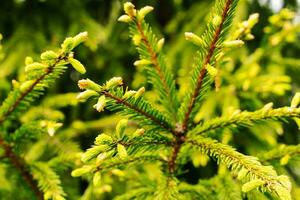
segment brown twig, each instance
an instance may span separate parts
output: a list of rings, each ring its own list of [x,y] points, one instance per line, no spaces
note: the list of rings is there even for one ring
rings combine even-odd
[[[122,104],[127,107],[135,111],[149,119],[162,128],[168,131],[173,132],[174,132],[170,126],[169,125],[162,122],[158,119],[155,116],[151,115],[143,110],[129,103],[124,99],[122,99],[112,94],[107,91],[102,91],[102,94],[114,100],[118,103]]]
[[[13,166],[17,169],[24,180],[32,190],[36,196],[38,200],[43,200],[43,193],[38,187],[36,182],[26,167],[25,161],[21,158],[16,155],[13,151],[11,146],[4,141],[2,137],[0,137],[0,145],[4,150],[4,156],[9,159]]]
[[[194,104],[202,86],[203,80],[206,74],[206,65],[210,63],[211,59],[216,48],[216,45],[222,30],[222,27],[225,21],[232,2],[232,0],[228,0],[225,5],[222,15],[222,19],[220,24],[217,28],[212,41],[210,45],[208,53],[205,58],[204,62],[197,80],[197,84],[190,102],[182,124],[174,134],[175,138],[175,144],[173,147],[173,149],[170,160],[168,162],[169,173],[174,174],[176,166],[176,160],[178,156],[178,154],[182,145],[186,140],[186,138],[185,134],[187,130],[188,123]]]
[[[196,100],[196,99],[198,96],[202,86],[203,80],[205,76],[207,71],[206,69],[206,65],[210,63],[211,59],[216,48],[216,45],[221,33],[223,25],[225,21],[229,10],[232,3],[232,0],[228,0],[225,5],[221,18],[222,18],[220,25],[217,28],[212,41],[210,45],[208,53],[205,58],[205,60],[203,64],[199,75],[197,80],[197,84],[187,110],[184,116],[183,125],[183,129],[186,130],[188,125],[189,118]]]
[[[137,28],[141,35],[141,39],[144,43],[151,57],[151,61],[157,72],[163,85],[164,89],[167,94],[168,100],[171,104],[171,105],[174,103],[171,98],[171,94],[170,89],[168,86],[164,77],[164,75],[161,69],[161,66],[159,65],[157,53],[154,51],[149,42],[142,28],[142,25],[140,21],[136,20],[136,24]],[[177,116],[175,111],[173,110],[172,112],[174,120],[175,121],[177,121]]]
[[[0,118],[0,124],[2,124],[11,113],[13,113],[24,98],[33,90],[35,86],[41,82],[46,76],[53,72],[54,67],[61,61],[65,59],[68,56],[61,54],[52,65],[45,69],[45,73],[43,74],[33,82],[31,86],[18,97],[14,103]]]

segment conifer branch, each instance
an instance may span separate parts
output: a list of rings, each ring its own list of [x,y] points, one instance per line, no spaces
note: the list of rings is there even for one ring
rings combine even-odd
[[[202,65],[201,70],[199,74],[196,82],[196,86],[187,107],[187,109],[184,114],[184,118],[182,124],[183,131],[187,129],[189,118],[190,120],[190,115],[193,109],[194,105],[202,87],[204,78],[205,78],[207,71],[206,65],[210,63],[216,48],[217,48],[217,43],[220,37],[223,26],[224,23],[228,15],[228,12],[234,0],[227,0],[221,16],[221,21],[219,25],[216,29],[212,40],[209,46],[209,49]]]
[[[83,65],[77,60],[73,58],[73,53],[71,52],[75,47],[81,43],[86,40],[87,36],[86,32],[79,34],[74,37],[70,37],[65,39],[61,46],[62,47],[59,53],[56,53],[52,51],[47,51],[41,54],[41,58],[44,63],[34,62],[31,57],[27,57],[25,61],[26,67],[25,66],[26,77],[26,81],[20,84],[15,80],[14,88],[9,94],[2,104],[0,108],[0,125],[9,117],[20,108],[24,110],[29,105],[29,103],[41,95],[45,88],[49,86],[49,84],[63,72],[65,68],[64,65],[70,63],[77,71],[81,73],[85,73],[85,69]]]
[[[39,188],[36,181],[35,181],[33,177],[26,167],[25,161],[21,158],[16,155],[13,151],[12,147],[4,141],[2,137],[0,135],[0,145],[4,150],[4,156],[9,159],[13,166],[17,169],[24,180],[32,190],[34,193],[37,199],[41,200],[45,199],[43,197],[43,193]]]
[[[95,172],[98,171],[106,170],[114,168],[121,166],[127,165],[135,162],[139,162],[154,161],[158,161],[164,162],[166,161],[161,158],[162,157],[149,155],[144,155],[142,156],[134,156],[130,157],[125,160],[121,160],[119,159],[111,161],[106,165],[102,165],[97,167],[95,170]]]
[[[55,63],[54,63],[47,68],[46,68],[44,73],[41,76],[34,80],[34,81],[30,87],[26,90],[23,92],[21,92],[18,98],[16,98],[14,102],[6,112],[2,114],[2,115],[0,118],[0,124],[2,124],[10,114],[14,112],[24,98],[31,92],[32,92],[36,85],[40,83],[46,76],[52,73],[55,66],[61,61],[65,60],[68,56],[63,54],[62,54],[56,59]],[[1,111],[1,107],[0,109]]]
[[[300,117],[300,108],[285,107],[274,109],[265,107],[265,108],[253,112],[249,112],[245,111],[240,113],[234,114],[232,116],[228,117],[221,117],[212,119],[207,121],[202,124],[197,125],[195,128],[188,132],[188,136],[194,135],[198,135],[206,133],[209,134],[208,132],[213,131],[217,129],[224,128],[232,126],[248,126],[256,122],[260,122],[266,120],[277,120],[295,117]]]
[[[189,144],[203,152],[214,158],[219,162],[224,164],[233,171],[238,172],[238,179],[243,180],[247,180],[248,182],[244,184],[243,189],[246,192],[258,187],[263,191],[269,191],[279,196],[282,200],[287,199],[291,199],[290,194],[291,187],[288,178],[285,176],[278,176],[276,172],[272,167],[268,166],[263,166],[255,157],[249,156],[244,155],[238,152],[230,146],[223,144],[208,138],[199,137],[187,140],[187,144]]]
[[[145,116],[145,117],[153,122],[160,127],[170,132],[173,132],[172,128],[168,125],[168,123],[162,121],[156,118],[156,116],[152,115],[146,111],[126,101],[126,100],[119,97],[107,91],[102,91],[102,94],[116,101],[117,104],[121,104],[130,109],[133,110],[141,115]]]
[[[287,164],[290,159],[292,158],[300,155],[300,144],[296,145],[281,145],[278,147],[274,148],[271,150],[265,153],[263,153],[257,156],[259,157],[261,161],[266,162],[280,159],[281,164]]]
[[[176,108],[176,101],[174,101],[174,97],[176,99],[171,92],[166,80],[165,81],[165,76],[166,76],[162,70],[158,60],[158,56],[157,54],[152,47],[150,43],[143,30],[141,21],[137,20],[135,22],[138,30],[141,35],[143,41],[146,47],[147,48],[151,58],[151,62],[156,70],[162,83],[164,89],[166,94],[165,96],[167,97],[169,106],[168,105],[169,109],[171,109],[174,121],[177,122],[177,116],[175,108]],[[170,86],[174,88],[174,84]]]
[[[147,14],[153,10],[153,7],[147,6],[138,10],[135,9],[133,4],[129,3],[124,5],[124,10],[127,15],[124,15],[119,18],[119,21],[125,22],[129,24],[130,35],[140,55],[140,60],[135,62],[134,65],[139,66],[144,66],[147,72],[148,77],[147,78],[157,91],[159,96],[159,102],[164,105],[164,107],[169,116],[172,120],[174,124],[177,122],[177,113],[176,109],[178,105],[178,102],[176,94],[175,81],[174,77],[171,71],[167,68],[164,56],[161,50],[165,39],[157,40],[156,36],[152,31],[150,26],[146,23],[144,19]]]

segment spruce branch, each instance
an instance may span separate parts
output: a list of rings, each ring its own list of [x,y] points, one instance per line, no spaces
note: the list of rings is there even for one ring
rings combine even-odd
[[[296,145],[281,145],[267,152],[263,153],[259,155],[258,156],[262,162],[267,162],[275,160],[280,160],[280,163],[283,165],[287,164],[289,161],[291,159],[300,155],[300,144]]]
[[[186,100],[182,103],[181,108],[183,115],[182,124],[182,128],[184,131],[187,129],[188,123],[191,117],[191,114],[194,108],[196,103],[199,103],[199,95],[203,95],[201,87],[210,85],[210,79],[207,75],[207,65],[208,65],[214,62],[214,55],[222,38],[226,32],[231,23],[230,19],[232,16],[237,0],[226,0],[220,18],[219,22],[216,28],[214,29],[213,21],[209,26],[209,30],[214,32],[210,41],[205,41],[205,40],[210,39],[210,34],[213,33],[208,32],[204,35],[204,46],[206,42],[209,44],[208,51],[204,49],[205,53],[201,52],[197,53],[201,58],[203,53],[205,54],[204,59],[202,66],[198,66],[195,68],[193,73],[197,77],[193,81],[193,89],[191,94],[188,94]],[[203,62],[197,59],[196,62]],[[219,5],[216,5],[216,9],[217,7]],[[220,4],[219,2],[216,4]],[[218,15],[219,13],[215,14]]]
[[[265,107],[259,110],[252,112],[248,112],[246,111],[234,114],[231,116],[226,116],[212,119],[207,121],[202,124],[197,125],[197,126],[188,132],[188,136],[205,134],[207,136],[213,131],[217,130],[217,129],[235,126],[239,127],[240,126],[248,126],[258,122],[269,120],[282,120],[287,118],[300,117],[300,108],[285,107],[274,109],[273,109],[268,106],[272,104],[267,104]]]
[[[218,163],[222,163],[226,165],[230,170],[234,172],[238,172],[238,178],[242,180],[247,180],[248,182],[244,184],[243,189],[246,192],[258,187],[263,191],[269,191],[279,196],[282,200],[291,199],[290,194],[291,187],[288,178],[285,176],[278,176],[271,166],[263,166],[255,157],[249,156],[244,155],[238,152],[233,148],[227,145],[220,143],[215,140],[208,138],[204,138],[199,136],[195,138],[191,138],[186,141],[187,143],[203,152],[216,159]]]
[[[124,5],[124,9],[127,15],[123,15],[118,20],[129,23],[130,36],[135,44],[140,55],[140,60],[135,62],[134,64],[139,67],[142,66],[146,67],[147,72],[149,76],[147,77],[154,87],[158,92],[159,96],[159,102],[163,104],[166,111],[170,116],[174,124],[177,122],[177,113],[176,109],[178,106],[178,102],[176,94],[175,81],[174,76],[171,71],[167,68],[164,56],[161,49],[164,41],[164,39],[158,40],[155,34],[153,34],[151,27],[145,22],[144,18],[146,14],[153,10],[153,7],[147,6],[139,10],[135,10],[134,6],[129,8]],[[129,18],[129,20],[121,20],[125,17]]]
[[[142,96],[145,90],[142,86],[138,91],[128,90],[124,90],[122,86],[124,81],[119,77],[114,77],[101,86],[94,82],[88,79],[79,81],[78,84],[81,89],[86,89],[82,92],[76,97],[81,101],[85,101],[89,98],[94,96],[99,97],[97,104],[93,105],[95,109],[100,112],[106,108],[112,111],[116,111],[140,123],[140,125],[150,126],[151,129],[156,130],[160,130],[166,132],[175,132],[172,128],[172,124],[168,118],[162,113],[154,108],[148,101],[144,100]]]
[[[11,163],[19,172],[23,179],[33,191],[37,199],[41,200],[45,199],[43,197],[43,193],[39,188],[37,184],[37,183],[28,169],[28,168],[26,165],[24,160],[14,153],[12,146],[4,141],[4,140],[1,135],[0,138],[0,146],[3,148],[4,152],[4,157],[9,159]]]
[[[25,69],[26,77],[26,81],[20,84],[14,80],[14,88],[9,94],[2,104],[0,108],[0,125],[9,117],[13,117],[13,114],[26,109],[30,104],[33,100],[41,96],[46,87],[49,87],[49,84],[53,83],[55,79],[59,77],[63,73],[65,69],[65,65],[69,63],[80,73],[85,73],[85,69],[81,63],[77,60],[73,58],[73,53],[70,51],[72,50],[81,43],[86,40],[87,36],[87,32],[83,32],[73,37],[66,38],[64,42],[62,43],[60,52],[56,53],[52,51],[47,51],[41,54],[41,58],[42,62],[33,62],[32,57],[27,57],[25,61],[26,66]]]
[[[104,164],[99,166],[95,168],[94,172],[98,171],[102,171],[111,169],[116,168],[122,166],[126,166],[129,164],[135,163],[138,162],[139,164],[145,162],[155,161],[166,162],[162,158],[158,156],[148,155],[145,155],[141,156],[132,156],[125,160],[115,159],[110,160],[107,164]]]

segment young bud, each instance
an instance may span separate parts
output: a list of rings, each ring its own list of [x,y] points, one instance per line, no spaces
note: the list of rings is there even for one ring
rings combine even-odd
[[[141,35],[139,34],[135,34],[132,39],[134,44],[134,45],[138,46],[140,43],[142,39]]]
[[[258,180],[253,180],[246,183],[242,186],[242,191],[245,192],[245,193],[250,191],[264,184],[265,182],[263,180],[257,179]]]
[[[255,38],[254,35],[253,35],[250,33],[248,33],[247,35],[246,33],[245,40],[253,40]]]
[[[135,137],[141,136],[145,133],[145,129],[141,128],[142,129],[137,129],[133,134],[132,136]]]
[[[128,124],[128,120],[127,119],[123,119],[119,121],[116,127],[116,135],[118,139],[122,139],[124,135],[125,128],[126,128]]]
[[[71,176],[74,177],[78,177],[88,173],[92,171],[92,167],[91,166],[87,166],[87,165],[82,167],[77,169],[76,169],[71,172]]]
[[[289,154],[286,155],[280,159],[280,163],[282,166],[287,165],[290,159],[291,158]]]
[[[123,96],[123,99],[127,99],[135,95],[136,93],[136,91],[130,90],[128,92],[127,90]]]
[[[114,169],[110,172],[113,174],[117,176],[121,177],[125,176],[125,173],[119,169]]]
[[[97,156],[96,160],[96,164],[99,165],[103,162],[101,161],[104,161],[108,156],[109,155],[105,152],[102,153],[101,153]]]
[[[136,67],[141,66],[148,65],[152,64],[152,62],[148,60],[144,59],[140,60],[134,62],[134,66],[138,66]]]
[[[26,66],[25,68],[25,72],[31,71],[34,70],[39,70],[47,68],[48,66],[44,64],[36,62],[32,63]]]
[[[157,44],[157,51],[161,51],[162,48],[164,44],[165,40],[164,38],[163,38],[159,40]]]
[[[86,70],[85,67],[80,63],[81,62],[73,58],[69,57],[68,60],[73,67],[76,71],[82,74],[86,73]]]
[[[128,23],[132,21],[131,17],[127,15],[123,15],[119,17],[118,20],[120,22]]]
[[[274,104],[271,102],[267,104],[261,109],[264,111],[268,111],[272,109]]]
[[[245,44],[244,43],[242,40],[234,40],[232,41],[228,41],[223,43],[223,46],[226,47],[231,48],[236,47],[240,47]]]
[[[215,27],[219,26],[221,24],[222,20],[222,19],[219,15],[215,15],[217,16],[214,16],[212,22]]]
[[[300,92],[297,92],[293,98],[291,102],[291,107],[293,108],[297,108],[299,106],[300,102]]]
[[[93,107],[99,112],[105,111],[104,110],[104,109],[106,105],[106,100],[104,95],[102,96],[98,99],[97,105],[96,103]]]
[[[57,58],[58,57],[58,53],[57,55],[54,51],[46,51],[42,53],[40,57],[41,57],[42,60],[52,60]]]
[[[89,79],[83,79],[78,81],[78,85],[80,89],[86,89],[93,90],[99,92],[101,91],[101,86],[97,84]]]
[[[85,163],[94,158],[98,156],[99,154],[104,152],[108,150],[110,148],[106,145],[101,145],[97,146],[93,146],[93,147],[88,149],[85,153],[83,153],[81,157],[81,161]]]
[[[14,89],[18,89],[20,87],[20,83],[14,79],[12,81],[12,85]]]
[[[255,14],[251,14],[248,19],[249,27],[252,28],[256,23],[257,25],[257,23],[259,19],[259,14],[257,13],[253,13]]]
[[[69,52],[73,49],[74,45],[74,39],[72,37],[68,37],[68,39],[67,37],[61,45],[63,51],[68,53]]]
[[[33,80],[28,80],[30,81],[25,81],[25,82],[21,84],[20,89],[20,90],[22,93],[27,91],[31,86],[32,88],[32,86],[35,81]]]
[[[93,178],[93,182],[94,186],[100,185],[99,184],[101,180],[101,173],[98,171],[94,174]]]
[[[145,88],[143,87],[141,87],[136,93],[134,96],[135,99],[137,99],[141,97],[145,92]]]
[[[221,53],[217,54],[215,60],[216,58],[216,62],[218,62],[224,57],[224,53],[223,52],[219,52]]]
[[[146,6],[142,8],[138,11],[138,20],[140,20],[140,21],[144,19],[144,17],[154,9],[152,6]]]
[[[217,69],[209,64],[207,64],[206,67],[208,73],[213,77],[215,77],[217,75],[218,71]]]
[[[113,141],[111,136],[110,136],[106,134],[102,133],[103,134],[98,135],[95,140],[95,144],[98,145],[109,143],[111,143]]]
[[[121,144],[117,144],[117,150],[118,154],[121,159],[126,159],[128,155],[125,147]]]
[[[131,17],[131,18],[136,16],[136,10],[134,5],[130,2],[126,2],[125,4],[124,2],[124,9],[125,13]]]
[[[25,58],[25,65],[28,65],[33,63],[34,62],[32,57],[28,56]]]
[[[83,92],[82,92],[77,95],[76,99],[81,102],[84,102],[91,97],[95,96],[99,96],[100,95],[96,92],[92,90],[87,90]]]
[[[107,80],[106,85],[107,89],[110,89],[114,87],[119,86],[123,84],[123,81],[121,77],[115,77],[111,78],[108,82]]]
[[[185,38],[186,40],[191,42],[198,46],[202,46],[203,45],[203,41],[200,37],[195,34],[191,32],[185,32]]]
[[[81,43],[87,40],[88,38],[88,33],[86,32],[82,32],[73,37],[73,42],[74,42],[73,44],[73,48],[77,46]]]

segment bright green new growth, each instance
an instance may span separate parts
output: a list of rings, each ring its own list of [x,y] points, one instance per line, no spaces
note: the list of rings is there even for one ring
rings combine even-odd
[[[268,192],[275,197],[284,200],[290,200],[291,184],[287,176],[278,174],[271,166],[264,166],[256,157],[244,155],[229,145],[214,139],[218,129],[248,127],[255,123],[270,120],[280,120],[300,117],[299,94],[296,94],[290,107],[285,107],[274,109],[272,102],[261,109],[253,112],[242,111],[233,111],[230,115],[223,116],[202,122],[196,123],[194,119],[201,106],[206,95],[211,89],[218,73],[218,66],[226,52],[232,48],[238,48],[245,43],[242,39],[249,40],[254,38],[250,30],[257,22],[258,14],[251,15],[246,23],[242,23],[231,39],[227,38],[234,15],[238,0],[223,0],[217,1],[202,37],[190,32],[185,33],[185,38],[197,46],[197,50],[188,89],[182,100],[177,93],[174,76],[167,66],[162,52],[164,40],[158,40],[144,19],[146,15],[154,9],[149,5],[137,11],[132,3],[124,3],[125,14],[118,19],[128,24],[131,38],[138,51],[140,59],[133,64],[146,70],[148,81],[158,95],[159,109],[155,106],[154,102],[150,102],[142,96],[146,89],[143,87],[136,91],[124,88],[122,79],[118,77],[113,78],[101,86],[88,79],[79,81],[79,87],[85,90],[76,97],[83,101],[95,97],[99,100],[94,107],[99,113],[105,109],[118,112],[129,120],[123,119],[117,124],[116,131],[110,134],[102,132],[96,139],[93,146],[81,155],[82,166],[72,172],[72,177],[85,176],[90,179],[91,173],[94,185],[100,187],[105,181],[100,177],[114,174],[119,177],[135,179],[136,184],[132,186],[126,186],[126,193],[115,199],[213,199],[213,195],[203,189],[204,185],[199,182],[196,187],[179,180],[178,176],[182,173],[182,167],[192,155],[194,149],[216,160],[220,167],[215,179],[230,176],[224,168],[225,165],[239,181],[227,182],[245,193],[258,189],[263,192]],[[130,170],[136,166],[139,170],[142,163],[149,163],[156,164],[159,174],[157,179],[148,179],[146,173],[140,170],[138,175],[146,179],[145,183]],[[289,147],[282,156],[293,156],[299,151],[299,147]],[[263,161],[275,158],[275,154],[271,153],[261,157]],[[133,127],[138,126],[135,130],[125,130],[130,127],[129,122],[134,123]],[[242,199],[241,194],[237,194],[234,199]],[[288,162],[286,157],[282,164]]]
[[[0,146],[2,149],[2,155],[3,159],[7,159],[12,166],[12,170],[20,174],[23,180],[35,195],[36,199],[47,199],[64,200],[66,195],[61,186],[61,182],[58,176],[52,167],[50,162],[43,162],[35,160],[37,152],[33,152],[35,156],[29,152],[24,159],[18,149],[21,144],[20,140],[34,140],[47,132],[51,137],[62,124],[52,120],[35,120],[26,122],[14,132],[10,132],[10,128],[14,126],[14,120],[21,116],[22,112],[28,109],[32,103],[40,97],[48,87],[50,87],[54,82],[66,69],[68,64],[71,64],[78,72],[83,73],[85,72],[83,65],[75,59],[72,50],[87,39],[87,32],[83,32],[74,37],[67,38],[61,45],[61,49],[56,52],[52,51],[46,51],[40,55],[42,61],[35,61],[30,57],[26,57],[25,62],[25,80],[19,82],[15,80],[12,81],[12,90],[5,99],[0,107]],[[28,132],[35,134],[28,135]],[[34,146],[31,150],[34,151]]]

